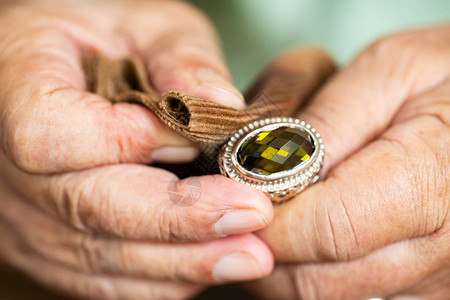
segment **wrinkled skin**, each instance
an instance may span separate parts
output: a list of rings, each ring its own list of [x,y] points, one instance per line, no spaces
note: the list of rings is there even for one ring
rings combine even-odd
[[[272,205],[258,192],[220,176],[201,176],[202,196],[192,207],[178,207],[167,199],[167,186],[174,174],[141,164],[156,161],[187,161],[197,154],[197,149],[162,126],[154,115],[142,107],[131,104],[111,105],[108,101],[85,91],[80,59],[83,49],[96,48],[113,58],[137,53],[146,60],[150,78],[159,91],[177,89],[238,108],[243,107],[242,97],[232,85],[213,32],[205,17],[184,3],[164,2],[111,3],[71,7],[66,4],[13,7],[3,10],[0,19],[0,147],[0,259],[49,287],[84,298],[99,299],[177,299],[190,297],[209,284],[252,279],[270,275],[247,285],[265,299],[358,299],[393,296],[416,296],[431,299],[447,299],[450,293],[449,166],[450,80],[450,30],[449,26],[393,35],[371,45],[327,84],[299,116],[317,128],[326,143],[325,180],[316,184],[291,201],[275,208],[275,217],[272,223]],[[217,271],[218,266],[238,266],[221,272]],[[272,274],[273,254],[278,263]],[[269,223],[257,236],[249,233],[264,228]],[[226,253],[232,256],[220,263]],[[220,239],[226,234],[239,234]]]
[[[50,288],[75,296],[92,299],[179,299],[191,297],[203,289],[204,285],[259,278],[271,273],[274,259],[267,246],[251,232],[263,228],[272,219],[272,203],[261,193],[221,176],[198,177],[202,195],[191,207],[177,206],[169,200],[167,191],[169,182],[174,180],[174,173],[142,164],[154,162],[177,162],[190,160],[199,152],[193,145],[163,126],[154,114],[139,105],[125,103],[113,105],[107,100],[86,91],[81,64],[83,50],[94,48],[113,58],[136,54],[144,58],[153,84],[160,92],[176,89],[235,107],[243,107],[242,96],[232,85],[213,31],[204,15],[186,4],[168,1],[120,2],[73,6],[62,2],[33,1],[32,4],[14,5],[1,10],[0,25],[0,260]],[[189,193],[189,186],[180,181],[181,193]]]
[[[273,222],[257,234],[271,247],[278,265],[270,276],[249,285],[264,299],[367,299],[373,297],[417,297],[423,299],[450,299],[450,220],[449,216],[450,196],[450,25],[392,35],[376,42],[363,51],[349,66],[343,68],[318,94],[299,116],[314,126],[323,137],[326,148],[325,180],[314,185],[292,200],[276,208]]]

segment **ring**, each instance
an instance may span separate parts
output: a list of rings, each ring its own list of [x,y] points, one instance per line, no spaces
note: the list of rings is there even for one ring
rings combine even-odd
[[[283,117],[257,120],[240,129],[224,144],[219,153],[218,162],[221,173],[226,176],[264,192],[273,202],[280,202],[288,200],[298,194],[311,184],[319,180],[324,157],[324,145],[319,133],[308,124],[298,119]]]

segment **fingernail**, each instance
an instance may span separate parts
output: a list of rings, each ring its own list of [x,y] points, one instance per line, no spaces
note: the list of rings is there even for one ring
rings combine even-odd
[[[259,263],[255,259],[254,257],[246,253],[240,252],[234,252],[219,259],[214,268],[213,273],[214,278],[219,282],[237,281],[255,279],[263,275],[262,269]]]
[[[212,69],[206,68],[199,68],[196,73],[196,77],[199,82],[201,86],[209,88],[208,94],[210,94],[210,99],[215,102],[223,105],[236,108],[241,109],[245,108],[245,104],[244,99],[241,93],[225,78],[223,76]]]
[[[239,209],[237,210],[231,210],[221,217],[215,224],[215,229],[218,235],[223,237],[227,235],[251,232],[264,227],[267,223],[267,222],[264,216],[254,210],[250,209]]]
[[[199,149],[195,147],[179,147],[170,146],[166,147],[163,147],[155,149],[152,154],[152,161],[163,162],[173,163],[180,162],[185,162],[192,161],[199,153]]]

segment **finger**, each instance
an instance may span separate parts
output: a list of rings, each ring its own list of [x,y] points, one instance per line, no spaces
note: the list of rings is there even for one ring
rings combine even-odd
[[[272,219],[272,203],[261,192],[219,175],[188,178],[180,181],[173,174],[163,170],[146,166],[122,164],[66,174],[49,176],[29,175],[19,171],[12,166],[2,162],[3,171],[11,175],[4,179],[15,188],[17,192],[47,212],[61,219],[79,230],[134,239],[142,239],[160,241],[171,241],[206,240],[233,234],[246,233],[265,227]]]
[[[271,252],[263,242],[253,235],[247,234],[223,238],[208,242],[183,244],[141,244],[116,240],[97,239],[88,237],[77,241],[70,241],[74,248],[64,257],[59,258],[60,262],[68,265],[77,270],[99,274],[113,275],[144,279],[173,280],[178,280],[204,284],[213,284],[256,279],[269,275],[273,267],[273,258]],[[50,256],[54,256],[49,247],[40,251]],[[80,260],[86,263],[80,266]],[[81,256],[78,249],[83,249]],[[44,246],[35,245],[43,249]]]
[[[265,298],[269,299],[272,292],[276,292],[276,297],[282,299],[366,299],[378,297],[391,299],[396,296],[419,297],[423,299],[447,299],[447,295],[443,297],[449,278],[446,270],[448,264],[446,259],[448,247],[445,237],[440,233],[430,238],[422,238],[403,241],[389,246],[372,253],[365,257],[350,262],[330,263],[283,266],[278,267],[271,276],[263,279],[251,285],[252,290],[270,296]],[[285,282],[292,285],[282,289],[275,287],[276,283]]]
[[[383,298],[391,297],[395,295],[414,296],[410,291],[420,284],[424,293],[426,288],[423,284],[433,273],[437,272],[442,265],[443,253],[443,244],[429,243],[423,239],[414,239],[397,243],[370,254],[366,257],[347,263],[312,264],[307,266],[301,266],[292,270],[292,276],[297,280],[299,293],[306,298],[316,292],[325,298],[335,295],[336,299],[365,299],[378,297]]]
[[[148,162],[152,160],[155,149],[166,147],[189,147],[180,150],[173,158],[180,160],[192,159],[195,154],[190,143],[164,126],[153,113],[138,105],[124,103],[115,105],[100,97],[86,92],[81,62],[82,48],[88,46],[104,50],[106,44],[111,50],[105,53],[111,56],[123,55],[123,47],[109,32],[84,25],[82,20],[78,23],[52,21],[52,15],[47,16],[50,20],[30,16],[23,26],[18,26],[7,33],[12,37],[2,48],[0,55],[0,84],[2,88],[0,99],[0,126],[2,130],[2,138],[0,142],[2,149],[15,164],[24,170],[37,173],[57,172],[80,169],[106,164],[124,162]],[[13,14],[9,20],[13,25],[22,20]]]
[[[266,66],[246,94],[246,98],[252,103],[263,94],[270,101],[276,102],[278,111],[269,112],[274,116],[283,112],[295,112],[310,99],[313,93],[330,78],[336,68],[335,64],[331,58],[321,49],[317,47],[307,47],[306,46],[289,48],[281,53]]]
[[[188,4],[174,1],[161,3],[140,3],[135,5],[132,12],[126,22],[121,22],[121,26],[131,35],[138,48],[146,60],[152,83],[161,92],[172,90],[178,90],[228,106],[240,109],[245,107],[243,95],[234,87],[231,81],[231,77],[221,52],[217,36],[209,21],[205,16]],[[153,18],[147,17],[151,10]],[[158,31],[153,30],[158,25]],[[152,31],[156,34],[148,35]]]
[[[326,180],[311,187],[291,201],[277,208],[272,224],[260,234],[269,244],[277,260],[294,261],[351,260],[365,255],[376,249],[401,240],[431,234],[443,226],[450,204],[448,192],[445,188],[448,184],[448,172],[450,163],[447,150],[450,143],[449,132],[449,104],[448,97],[442,103],[442,91],[448,91],[450,82],[446,82],[435,89],[419,97],[413,102],[422,103],[421,113],[416,113],[412,119],[405,119],[388,130],[376,141],[370,144],[334,169]]]
[[[57,264],[51,263],[45,259],[35,256],[28,252],[16,241],[10,239],[2,240],[2,245],[0,252],[8,258],[8,263],[26,274],[37,282],[54,290],[68,295],[80,297],[84,299],[103,299],[107,300],[120,299],[183,299],[190,298],[201,290],[202,286],[190,283],[133,279],[123,277],[103,276],[77,272]],[[0,227],[0,236],[6,236],[5,228]]]
[[[437,85],[449,76],[450,58],[449,54],[450,44],[443,36],[447,36],[450,31],[450,26],[444,26],[440,28],[433,28],[420,31],[397,34],[376,42],[360,54],[349,66],[345,68],[326,85],[306,108],[300,113],[299,117],[314,126],[324,139],[326,150],[326,158],[323,170],[324,174],[334,166],[379,135],[390,123],[398,110],[407,99],[414,98]]]
[[[206,284],[255,279],[269,274],[273,267],[273,258],[271,252],[263,242],[251,234],[233,236],[202,243],[165,244],[140,243],[127,240],[106,238],[90,235],[76,231],[47,216],[34,207],[13,195],[2,187],[0,191],[2,195],[1,223],[8,228],[17,239],[21,240],[25,247],[40,256],[79,272],[102,275],[127,277],[131,278],[188,281]]]

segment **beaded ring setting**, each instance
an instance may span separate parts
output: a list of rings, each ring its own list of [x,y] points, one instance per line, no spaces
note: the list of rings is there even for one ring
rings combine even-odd
[[[287,117],[277,117],[257,120],[238,130],[222,147],[218,157],[219,166],[222,174],[259,190],[265,193],[274,202],[280,202],[288,200],[298,194],[311,184],[319,180],[324,157],[324,145],[319,133],[310,125],[298,119]]]

